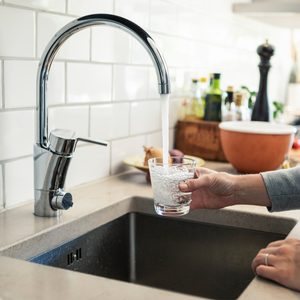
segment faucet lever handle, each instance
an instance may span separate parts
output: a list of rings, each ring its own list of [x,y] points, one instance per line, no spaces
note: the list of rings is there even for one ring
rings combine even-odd
[[[98,141],[85,138],[80,138],[76,137],[76,135],[74,131],[63,129],[56,129],[52,131],[51,132],[49,138],[49,148],[51,151],[60,155],[66,156],[71,155],[75,150],[78,141],[82,141],[96,144],[104,146],[108,146],[108,142],[100,140]]]
[[[77,140],[77,141],[81,141],[95,144],[104,146],[108,146],[108,142],[107,142],[103,140],[93,140],[85,138],[78,137]]]

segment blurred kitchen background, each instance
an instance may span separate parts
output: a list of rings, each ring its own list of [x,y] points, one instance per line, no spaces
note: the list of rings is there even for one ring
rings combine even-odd
[[[251,1],[233,0],[51,0],[0,0],[0,209],[10,208],[33,199],[33,164],[32,155],[35,136],[36,78],[38,62],[47,43],[61,27],[75,18],[91,13],[112,13],[128,18],[147,30],[162,50],[172,76],[172,94],[170,106],[170,142],[172,148],[174,141],[175,125],[182,112],[181,108],[183,100],[189,97],[192,78],[209,77],[209,73],[221,73],[221,88],[225,91],[229,84],[237,88],[243,85],[257,92],[259,79],[257,47],[267,39],[275,48],[275,54],[271,59],[271,68],[268,82],[269,102],[277,101],[291,106],[293,111],[300,107],[300,100],[287,94],[292,88],[295,95],[299,92],[298,55],[300,44],[299,18],[297,14],[292,18],[282,10],[282,3],[287,10],[300,11],[298,1],[253,1],[254,7],[236,6],[233,13],[233,3],[249,4]],[[108,148],[83,143],[77,149],[68,174],[67,186],[73,186],[127,170],[121,162],[126,156],[143,152],[143,145],[161,146],[161,128],[160,103],[155,72],[145,50],[127,34],[116,29],[100,26],[77,33],[60,50],[52,67],[48,88],[49,116],[49,129],[64,128],[75,130],[79,135],[111,141]]]

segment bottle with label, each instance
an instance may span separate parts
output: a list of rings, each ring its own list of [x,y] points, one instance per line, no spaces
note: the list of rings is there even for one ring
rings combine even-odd
[[[234,94],[235,111],[235,120],[240,121],[246,120],[245,110],[243,106],[243,94],[239,92],[238,92]]]
[[[207,91],[207,78],[205,77],[201,77],[199,80],[199,86],[200,96],[197,110],[196,115],[199,119],[203,119],[204,118],[205,106],[205,99]]]
[[[198,108],[200,100],[200,88],[198,79],[192,79],[191,94],[191,113],[192,117],[197,118],[198,112]]]
[[[221,120],[221,116],[222,96],[222,92],[220,88],[220,78],[221,74],[219,73],[214,73],[213,76],[211,86],[210,86],[206,96],[205,108],[205,112],[204,119],[207,121],[215,121],[220,122]]]
[[[227,95],[224,101],[224,106],[222,110],[222,121],[234,121],[235,119],[235,111],[234,94],[234,90],[233,86],[228,86],[226,91]]]

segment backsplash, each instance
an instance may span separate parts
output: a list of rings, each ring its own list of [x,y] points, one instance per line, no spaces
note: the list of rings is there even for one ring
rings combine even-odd
[[[92,13],[113,13],[131,19],[149,32],[162,50],[170,70],[172,81],[172,97],[170,105],[170,140],[172,146],[179,105],[192,76],[206,75],[212,72],[222,72],[222,88],[230,84],[238,87],[243,83],[256,90],[258,86],[258,58],[255,48],[267,38],[276,48],[269,80],[269,98],[283,100],[290,67],[290,31],[246,19],[231,13],[232,0],[183,1],[169,0],[11,0],[0,0],[0,210],[18,205],[33,198],[33,166],[32,155],[35,138],[36,77],[39,59],[46,45],[54,34],[64,25],[79,16]],[[106,147],[84,144],[78,146],[68,174],[67,183],[69,187],[125,171],[122,161],[126,156],[143,152],[143,145],[161,146],[160,100],[157,90],[156,74],[146,51],[129,35],[116,29],[98,26],[81,31],[70,38],[60,50],[51,68],[48,89],[49,117],[49,129],[64,128],[75,130],[79,136],[110,140],[110,146]]]

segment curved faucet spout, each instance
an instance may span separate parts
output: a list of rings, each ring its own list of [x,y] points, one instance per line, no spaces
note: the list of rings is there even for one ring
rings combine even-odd
[[[76,19],[63,27],[52,39],[47,46],[41,58],[38,70],[37,85],[37,144],[44,149],[48,149],[48,132],[47,109],[46,88],[50,67],[55,56],[61,45],[73,34],[85,28],[96,25],[108,25],[119,28],[127,32],[133,36],[142,44],[149,54],[153,62],[157,74],[158,84],[158,90],[160,94],[170,94],[170,83],[167,66],[164,59],[150,35],[140,27],[127,19],[115,15],[105,14],[93,14]]]

